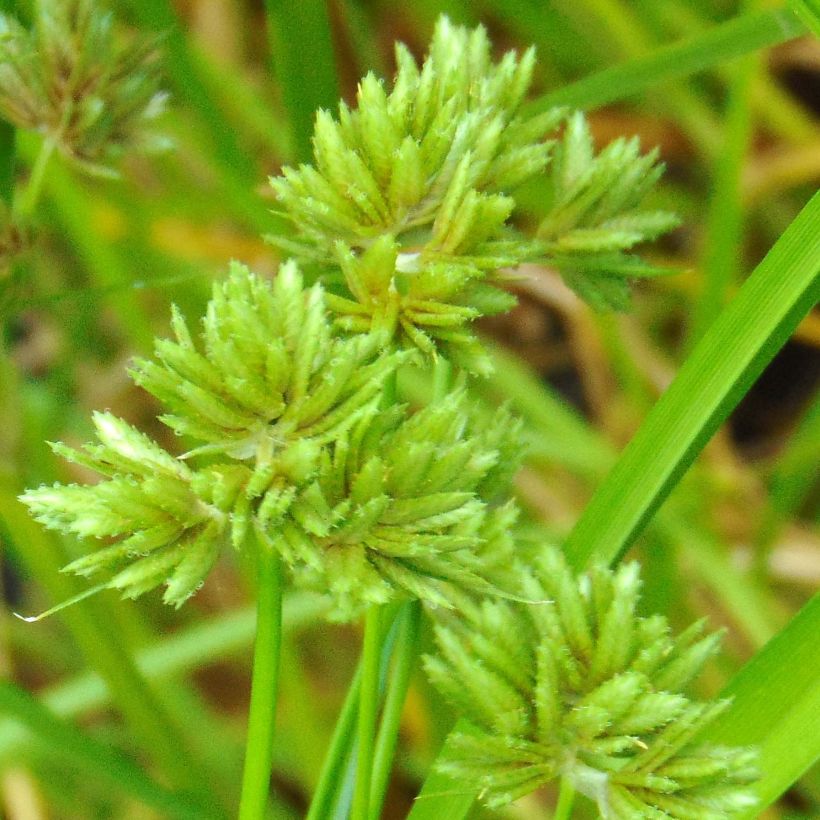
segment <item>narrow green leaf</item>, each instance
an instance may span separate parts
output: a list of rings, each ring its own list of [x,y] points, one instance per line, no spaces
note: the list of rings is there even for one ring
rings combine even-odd
[[[613,562],[626,550],[721,423],[820,296],[820,192],[811,199],[689,356],[672,385],[657,403],[583,513],[565,545],[571,561],[577,567],[585,566],[594,555]]]
[[[12,202],[14,183],[15,155],[15,129],[10,124],[0,121],[0,198],[10,206]]]
[[[208,125],[208,131],[215,151],[224,164],[251,180],[257,175],[247,152],[242,150],[234,131],[226,121],[222,111],[212,98],[200,72],[198,56],[189,43],[175,10],[169,0],[127,0],[126,5],[136,17],[139,22],[149,30],[153,29],[162,35],[162,47],[167,55],[164,64],[175,93],[177,106],[183,101],[187,102]]]
[[[413,807],[408,816],[408,820],[461,820],[467,816],[476,798],[476,794],[470,791],[447,775],[433,769],[416,799]],[[450,756],[450,740],[455,732],[467,733],[471,731],[470,724],[460,719],[448,737],[437,758],[437,762],[445,760]]]
[[[805,24],[816,36],[820,37],[820,2],[817,0],[790,0],[791,7]]]
[[[750,104],[752,91],[759,73],[760,61],[757,55],[752,54],[743,58],[736,67],[729,91],[725,113],[726,125],[722,140],[722,148],[713,170],[714,182],[707,213],[705,246],[702,259],[702,284],[691,325],[691,342],[696,342],[709,327],[725,305],[728,294],[736,281],[741,262],[744,234],[744,213],[741,189],[741,179],[747,152],[753,135],[753,124]]]
[[[220,816],[204,806],[194,804],[181,794],[165,789],[146,776],[137,765],[117,751],[102,744],[70,725],[59,720],[33,697],[10,682],[2,681],[0,685],[0,711],[24,724],[49,754],[57,754],[95,779],[100,777],[116,786],[125,793],[133,796],[162,813],[164,817],[186,820]]]
[[[266,0],[273,66],[282,90],[283,101],[291,122],[294,158],[298,161],[309,161],[312,154],[311,139],[315,112],[321,108],[330,110],[338,104],[339,96],[332,40],[326,0],[304,0],[298,3],[283,2],[283,0]]]
[[[665,80],[687,76],[744,54],[781,43],[805,33],[805,26],[789,7],[765,11],[748,13],[716,26],[703,34],[659,48],[651,53],[601,71],[542,96],[530,106],[532,114],[555,106],[566,105],[589,109],[636,94]]]
[[[733,678],[722,696],[733,697],[733,703],[705,733],[702,739],[715,743],[737,745],[757,745],[761,751],[760,769],[763,775],[756,788],[762,804],[747,817],[757,817],[760,811],[774,801],[812,765],[820,758],[820,688],[817,677],[817,660],[820,655],[820,594],[817,594],[795,617],[787,627],[774,638]]]

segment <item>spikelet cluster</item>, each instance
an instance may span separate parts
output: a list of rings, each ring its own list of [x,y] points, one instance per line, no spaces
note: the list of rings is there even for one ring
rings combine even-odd
[[[251,275],[243,265],[233,262],[229,279],[215,285],[202,324],[200,345],[196,343],[182,315],[174,308],[172,315],[174,338],[157,340],[154,360],[136,360],[133,379],[171,411],[160,417],[177,434],[200,442],[188,455],[222,453],[239,460],[253,460],[257,463],[275,462],[277,455],[295,441],[310,439],[322,445],[353,425],[367,406],[377,400],[387,377],[408,355],[385,347],[385,337],[374,333],[341,338],[328,321],[323,288],[317,284],[307,289],[294,261],[283,264],[273,282]]]
[[[318,112],[313,138],[315,163],[287,169],[271,182],[283,213],[292,220],[298,237],[271,239],[294,256],[323,266],[329,279],[344,283],[328,297],[340,325],[353,333],[375,327],[387,329],[403,343],[433,354],[438,348],[467,369],[486,373],[490,367],[469,327],[476,317],[508,310],[515,301],[501,288],[503,271],[527,260],[556,261],[579,292],[599,305],[621,305],[623,300],[608,295],[611,277],[624,290],[623,277],[647,272],[625,249],[665,231],[676,223],[667,213],[638,211],[639,203],[660,173],[654,153],[641,158],[635,142],[615,142],[595,158],[586,124],[579,113],[570,117],[554,163],[555,132],[568,116],[562,108],[529,116],[523,106],[535,63],[533,48],[519,57],[510,51],[494,64],[485,29],[457,27],[443,17],[438,22],[427,58],[420,67],[402,44],[396,46],[397,72],[391,89],[371,73],[361,81],[355,109],[341,103],[336,120],[326,111]],[[551,211],[534,237],[525,235],[508,222],[515,209],[514,192],[522,183],[539,179],[551,200]]]
[[[485,579],[490,566],[511,559],[512,544],[507,532],[516,515],[514,505],[491,506],[508,484],[508,477],[520,461],[518,426],[503,409],[484,426],[473,421],[463,389],[409,416],[403,405],[371,410],[348,432],[323,451],[320,466],[312,482],[300,490],[282,527],[283,551],[302,584],[331,594],[336,619],[350,619],[367,605],[386,603],[398,596],[417,598],[435,606],[451,607],[459,600],[460,590],[491,591],[491,585]]]
[[[319,469],[321,446],[353,425],[378,400],[382,383],[405,354],[382,351],[377,339],[365,336],[342,339],[332,333],[318,285],[308,290],[294,264],[285,265],[274,283],[259,279],[242,266],[234,263],[229,279],[216,284],[204,318],[199,351],[182,316],[174,309],[172,320],[175,340],[158,340],[155,361],[137,361],[134,377],[171,409],[162,420],[177,433],[201,444],[181,457],[172,455],[131,426],[107,413],[94,416],[98,442],[76,450],[60,444],[52,445],[59,454],[100,474],[105,480],[91,486],[57,485],[31,490],[21,497],[45,526],[82,536],[116,541],[68,566],[68,570],[87,575],[101,570],[116,571],[109,584],[132,598],[166,581],[165,601],[179,605],[203,582],[223,544],[242,545],[251,528],[270,533],[280,523],[300,486]],[[187,459],[195,454],[207,463],[194,468]]]
[[[341,103],[337,121],[325,110],[317,114],[314,138],[315,165],[287,168],[271,182],[281,206],[301,235],[296,241],[273,239],[296,256],[341,268],[347,290],[329,301],[343,326],[355,331],[372,326],[387,327],[405,343],[432,353],[436,346],[474,370],[487,370],[487,363],[466,327],[477,316],[509,309],[513,301],[485,281],[501,267],[518,265],[531,245],[505,227],[515,204],[508,192],[545,168],[552,145],[540,139],[559,124],[563,112],[553,111],[528,119],[520,110],[530,83],[535,57],[533,48],[518,59],[512,51],[494,65],[486,32],[480,27],[470,31],[440,18],[427,58],[420,68],[404,45],[396,45],[397,75],[390,91],[371,73],[360,84],[356,109]]]
[[[93,173],[112,175],[112,162],[126,150],[133,148],[154,149],[165,145],[152,131],[153,120],[164,110],[164,95],[160,90],[155,43],[146,41],[121,46],[116,42],[111,14],[101,9],[95,0],[36,0],[33,29],[29,31],[10,15],[0,14],[0,115],[19,128],[43,133],[63,154]]]
[[[165,582],[165,601],[178,606],[200,586],[225,544],[241,548],[252,533],[262,547],[277,551],[293,571],[297,583],[328,593],[335,618],[351,618],[367,605],[406,595],[448,607],[460,588],[487,592],[486,570],[512,549],[506,528],[516,515],[511,505],[492,506],[518,462],[518,427],[503,410],[485,427],[471,419],[463,389],[412,415],[405,405],[380,406],[384,383],[411,354],[386,347],[383,334],[339,335],[327,317],[321,285],[306,288],[294,262],[284,264],[273,282],[261,280],[236,263],[226,281],[215,284],[197,342],[179,311],[172,312],[174,339],[158,340],[155,359],[136,362],[133,378],[171,411],[159,418],[176,433],[197,445],[181,456],[173,455],[122,420],[103,412],[94,416],[98,442],[74,449],[55,443],[55,452],[103,476],[99,484],[43,486],[21,496],[44,525],[85,538],[106,539],[102,548],[72,563],[66,570],[82,574],[109,573],[108,585],[133,598]]]
[[[652,268],[627,252],[636,245],[656,238],[678,226],[678,217],[666,211],[643,209],[642,202],[658,180],[663,170],[656,150],[641,155],[637,139],[617,139],[596,155],[589,126],[581,113],[574,113],[568,120],[563,134],[555,149],[547,175],[545,188],[547,211],[537,230],[543,252],[553,265],[559,268],[570,285],[594,307],[626,309],[629,297],[629,277],[656,275],[665,271]]]
[[[755,756],[750,750],[703,745],[695,736],[729,704],[725,701],[702,703],[684,694],[684,689],[718,647],[719,635],[704,635],[702,621],[674,638],[663,616],[642,618],[635,615],[639,590],[638,565],[627,564],[614,571],[600,566],[576,578],[557,549],[549,548],[532,570],[523,571],[525,596],[545,603],[524,605],[494,599],[471,607],[462,621],[438,612],[435,633],[440,654],[426,658],[426,668],[433,682],[472,724],[473,731],[456,735],[451,758],[442,767],[466,785],[479,791],[487,805],[499,807],[559,777],[567,778],[577,790],[596,801],[602,817],[618,820],[666,818],[718,820],[748,809],[755,803],[749,784],[755,779]]]

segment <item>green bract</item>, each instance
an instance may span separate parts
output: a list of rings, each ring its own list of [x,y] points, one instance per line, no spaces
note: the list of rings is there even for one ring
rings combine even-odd
[[[396,47],[397,74],[390,90],[371,73],[361,81],[355,110],[341,103],[337,121],[326,111],[318,112],[313,140],[315,164],[289,168],[271,182],[283,210],[298,231],[297,239],[270,238],[298,258],[318,263],[341,288],[327,299],[341,326],[355,333],[376,327],[397,335],[401,342],[432,354],[439,348],[468,369],[486,373],[490,366],[468,327],[475,317],[508,310],[515,300],[498,288],[504,270],[529,259],[557,264],[583,296],[602,306],[622,306],[625,277],[658,273],[623,252],[632,245],[670,230],[677,222],[668,213],[639,211],[639,204],[660,173],[655,153],[641,158],[635,142],[616,141],[596,158],[582,115],[571,116],[555,162],[550,163],[556,141],[547,139],[567,117],[561,108],[528,117],[522,105],[531,80],[535,58],[531,48],[519,59],[512,51],[494,64],[485,30],[452,26],[445,16],[437,24],[429,54],[420,68],[404,46]],[[515,208],[514,189],[543,175],[552,210],[532,238],[507,223]]]
[[[110,163],[128,148],[156,148],[165,145],[151,130],[152,122],[163,109],[165,96],[159,89],[159,75],[154,43],[147,42],[124,46],[115,43],[112,16],[99,8],[94,0],[37,0],[33,29],[29,31],[9,15],[0,14],[0,115],[18,127],[42,132],[64,154],[94,173],[112,174]]]
[[[701,703],[682,692],[719,645],[719,635],[704,636],[701,621],[674,639],[664,616],[637,617],[638,565],[629,563],[614,571],[600,566],[575,578],[557,548],[548,548],[532,571],[523,571],[525,596],[544,602],[525,605],[493,600],[467,608],[463,621],[440,612],[435,629],[440,654],[426,658],[426,668],[433,682],[463,713],[475,730],[454,736],[453,755],[444,765],[449,773],[481,793],[486,804],[496,807],[530,792],[557,777],[567,778],[577,790],[595,800],[603,817],[624,820],[647,818],[719,820],[750,808],[755,803],[750,784],[755,778],[755,755],[750,750],[697,744],[692,740],[729,702]]]

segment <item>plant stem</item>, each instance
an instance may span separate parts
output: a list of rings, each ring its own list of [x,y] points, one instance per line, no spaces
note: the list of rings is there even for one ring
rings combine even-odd
[[[376,741],[370,796],[370,820],[376,820],[380,815],[389,778],[398,737],[401,716],[418,649],[418,640],[421,617],[421,607],[419,601],[412,601],[405,607],[392,673],[387,692],[382,721]]]
[[[553,816],[554,820],[569,820],[572,814],[575,795],[575,789],[567,778],[562,778],[561,781],[557,805]]]
[[[20,221],[27,222],[35,210],[41,195],[47,168],[56,146],[54,140],[50,138],[45,138],[42,143],[31,171],[27,184],[19,194],[14,204],[15,215]]]
[[[350,739],[353,732],[358,709],[362,670],[359,664],[349,688],[337,722],[315,792],[305,820],[321,820],[328,816],[347,751],[350,745]]]
[[[380,655],[381,651],[381,607],[371,606],[366,613],[358,717],[358,749],[355,787],[351,815],[352,820],[369,820],[369,805],[374,749],[375,728],[378,708]]]
[[[282,606],[282,590],[281,567],[279,559],[273,552],[261,546],[258,550],[257,628],[254,650],[251,697],[248,722],[245,763],[239,812],[239,820],[261,820],[264,816],[268,798],[272,757],[272,747],[280,657]]]

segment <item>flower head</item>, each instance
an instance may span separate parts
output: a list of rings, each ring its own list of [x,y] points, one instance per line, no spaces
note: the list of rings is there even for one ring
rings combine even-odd
[[[635,244],[668,231],[677,221],[666,212],[641,210],[641,201],[661,173],[654,152],[641,157],[636,142],[616,141],[596,156],[583,115],[556,108],[530,115],[523,105],[536,61],[532,47],[519,57],[511,51],[494,63],[485,29],[458,27],[443,17],[438,21],[427,57],[420,67],[402,44],[396,47],[397,72],[391,88],[369,73],[360,84],[355,109],[341,103],[337,119],[324,110],[317,113],[313,142],[315,163],[286,169],[270,181],[285,216],[293,222],[297,238],[271,237],[271,241],[298,258],[321,266],[331,291],[327,302],[342,327],[354,333],[376,328],[388,331],[404,347],[416,347],[432,357],[439,351],[472,372],[486,373],[492,368],[470,328],[474,318],[511,309],[515,300],[503,290],[505,270],[528,260],[557,265],[580,295],[598,307],[622,307],[629,293],[628,278],[660,273],[625,252]],[[536,179],[547,199],[547,214],[533,238],[509,223],[515,209],[514,192],[522,183]],[[567,127],[559,142],[553,137],[564,121]]]
[[[18,127],[42,132],[65,155],[95,173],[112,174],[112,160],[129,148],[160,148],[164,144],[151,130],[152,122],[164,107],[164,94],[160,91],[155,42],[145,42],[123,45],[116,45],[112,15],[100,9],[94,0],[37,0],[34,27],[29,31],[9,15],[0,14],[0,115]]]
[[[542,139],[560,123],[564,112],[556,110],[530,118],[520,110],[532,76],[535,54],[531,48],[519,58],[512,51],[494,64],[485,29],[456,27],[444,16],[438,22],[428,56],[420,68],[404,46],[396,45],[397,73],[391,90],[370,73],[360,84],[356,109],[341,104],[337,121],[325,110],[317,113],[314,140],[315,164],[289,168],[271,182],[280,204],[299,232],[297,240],[271,239],[296,256],[341,269],[346,291],[329,300],[342,325],[354,330],[375,326],[388,327],[403,343],[431,353],[438,347],[477,371],[489,367],[467,328],[476,316],[509,309],[514,300],[491,285],[501,267],[516,265],[531,252],[534,245],[505,225],[515,205],[509,193],[545,168],[553,144]]]
[[[519,459],[518,426],[503,409],[484,427],[471,418],[463,391],[458,391],[410,416],[403,405],[370,410],[354,427],[323,450],[315,478],[299,490],[285,520],[271,536],[293,568],[297,583],[329,593],[337,619],[349,619],[370,603],[385,603],[397,597],[420,598],[435,606],[452,607],[462,590],[489,591],[493,588],[487,578],[492,565],[511,559],[511,544],[507,532],[515,517],[514,506],[492,506]]]
[[[472,724],[473,732],[456,735],[452,755],[442,767],[481,793],[487,805],[498,806],[522,796],[561,776],[569,780],[576,789],[597,802],[602,817],[626,820],[637,818],[724,818],[749,808],[755,801],[749,785],[756,777],[753,751],[699,744],[696,735],[729,704],[725,701],[702,704],[683,692],[718,646],[719,635],[704,635],[701,622],[674,638],[663,616],[636,616],[639,585],[637,564],[627,564],[614,571],[600,566],[576,578],[557,549],[549,548],[533,570],[523,572],[525,596],[544,603],[524,605],[494,599],[471,607],[464,621],[438,612],[435,632],[440,654],[426,658],[426,668],[432,680]]]
[[[272,538],[302,486],[312,480],[321,466],[322,447],[342,435],[376,406],[383,382],[406,355],[381,351],[373,337],[339,338],[326,318],[321,286],[306,289],[295,265],[284,265],[274,283],[261,280],[236,263],[227,281],[216,283],[203,325],[201,353],[178,310],[173,313],[175,340],[157,341],[157,361],[138,361],[134,377],[169,407],[172,413],[162,418],[176,433],[198,439],[202,445],[182,456],[171,454],[129,424],[106,412],[94,416],[98,442],[74,449],[55,443],[57,453],[100,474],[104,480],[92,485],[52,485],[28,491],[21,498],[44,525],[85,538],[105,539],[104,547],[71,563],[66,570],[86,575],[102,571],[112,574],[106,585],[134,598],[164,582],[166,602],[179,605],[200,586],[226,543],[241,548],[252,529]],[[190,455],[199,455],[198,466],[191,466]]]

